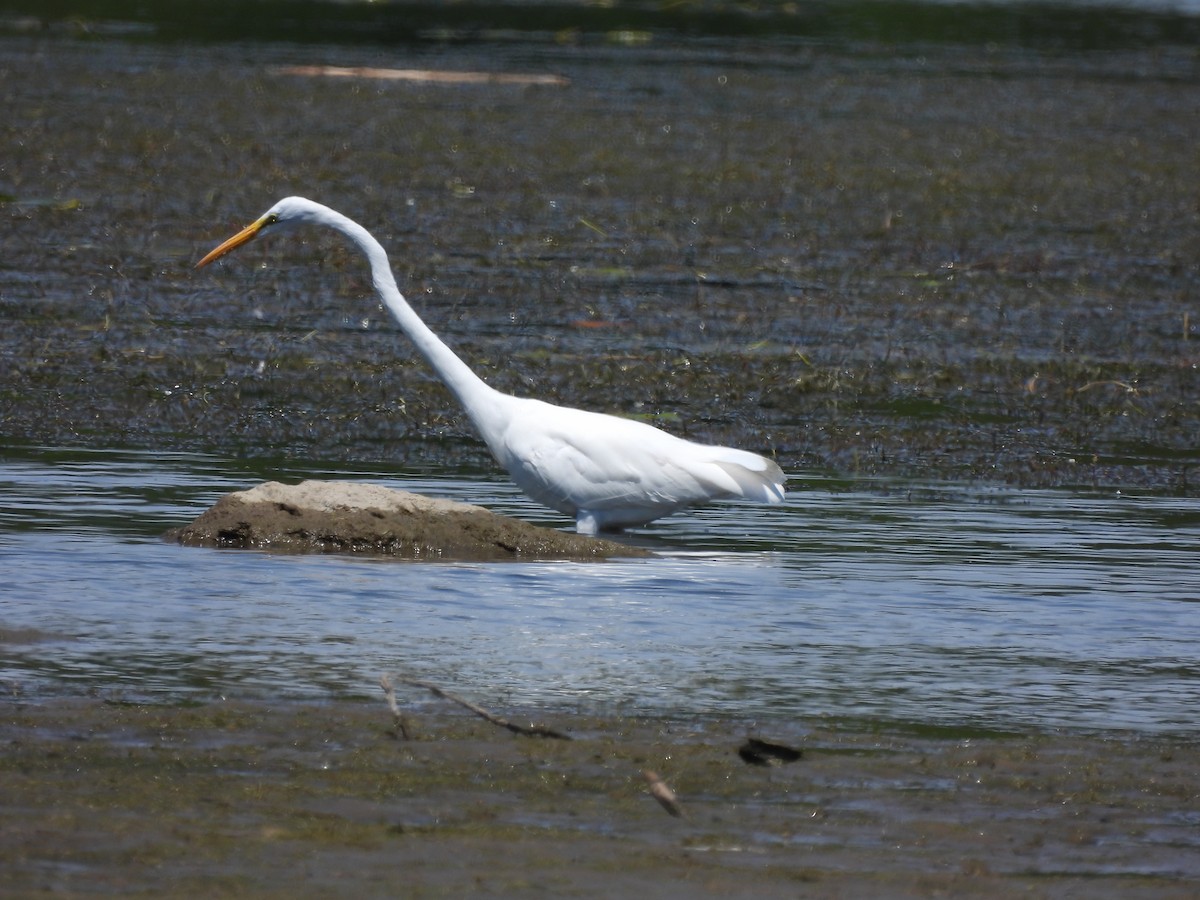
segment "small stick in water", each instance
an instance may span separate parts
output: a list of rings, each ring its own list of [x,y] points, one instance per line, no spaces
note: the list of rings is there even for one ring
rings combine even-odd
[[[679,818],[684,818],[684,812],[675,794],[666,784],[658,774],[651,770],[643,770],[642,774],[648,784],[648,791],[671,816]]]
[[[407,727],[405,718],[398,705],[396,698],[394,685],[391,676],[385,673],[380,677],[380,684],[385,693],[385,697],[392,715],[398,738],[409,741],[410,737]]]
[[[429,682],[414,679],[400,678],[401,683],[428,690],[436,696],[458,704],[480,717],[493,724],[518,734],[562,740],[571,740],[571,736],[545,726],[536,725],[525,726],[511,722],[465,699]],[[396,714],[393,691],[389,702],[393,703],[393,713]],[[390,676],[384,676],[391,684]]]

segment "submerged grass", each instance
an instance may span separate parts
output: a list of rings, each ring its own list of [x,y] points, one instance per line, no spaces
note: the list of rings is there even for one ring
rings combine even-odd
[[[308,235],[250,247],[220,269],[192,270],[202,252],[286,193],[307,193],[358,218],[390,248],[400,284],[421,314],[492,384],[506,390],[662,422],[687,435],[775,454],[785,469],[997,479],[1032,485],[1087,483],[1192,493],[1200,422],[1196,338],[1200,204],[1192,164],[1199,133],[1194,53],[1172,42],[1099,54],[959,42],[924,44],[704,40],[659,34],[642,47],[512,40],[422,41],[396,48],[341,44],[169,45],[72,38],[56,33],[0,40],[11,111],[0,129],[8,153],[0,186],[9,233],[0,284],[0,350],[9,364],[0,393],[0,426],[13,441],[477,467],[487,454],[449,396],[377,307],[360,260],[329,235]],[[453,86],[280,76],[278,65],[308,63],[557,72],[567,87]]]

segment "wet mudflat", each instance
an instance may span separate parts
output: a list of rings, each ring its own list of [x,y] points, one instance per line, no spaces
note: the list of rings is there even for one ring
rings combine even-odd
[[[470,715],[420,701],[407,707],[409,740],[401,740],[383,704],[260,705],[220,702],[184,707],[126,705],[90,699],[44,707],[7,703],[3,715],[4,814],[0,842],[7,896],[106,894],[164,896],[492,896],[794,897],[799,896],[1110,896],[1160,898],[1193,896],[1199,877],[1195,802],[1196,745],[1161,739],[1039,735],[876,733],[833,721],[776,723],[553,716],[547,724],[573,737],[568,741],[514,736]],[[802,749],[800,760],[775,766],[747,765],[737,753],[750,733]],[[655,771],[673,792],[684,816],[672,817],[647,793],[645,770]]]
[[[3,258],[0,262],[0,434],[17,443],[490,470],[485,448],[376,304],[361,259],[320,233],[262,244],[212,272],[191,270],[200,255],[286,193],[303,193],[358,218],[390,248],[401,286],[434,328],[497,388],[650,419],[687,435],[773,453],[789,474],[897,475],[1194,495],[1200,412],[1197,372],[1200,71],[1188,43],[985,40],[822,40],[573,33],[422,40],[403,44],[131,42],[53,28],[0,37]],[[924,734],[823,721],[755,722],[537,714],[577,737],[568,743],[524,740],[440,708],[418,709],[415,741],[396,741],[381,703],[125,705],[120,698],[30,703],[16,696],[3,705],[2,875],[11,893],[225,894],[504,895],[1054,895],[1193,896],[1196,889],[1196,751],[1180,739],[1062,733]],[[301,74],[303,66],[556,75],[556,83],[435,82]],[[748,731],[804,748],[800,762],[763,771],[735,756]],[[647,795],[641,769],[658,771],[678,794],[688,818],[672,819]]]

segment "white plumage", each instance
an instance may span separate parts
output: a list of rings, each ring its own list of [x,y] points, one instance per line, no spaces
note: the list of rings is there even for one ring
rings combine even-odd
[[[688,441],[641,422],[504,394],[488,386],[425,325],[397,288],[385,250],[363,227],[334,210],[304,198],[292,197],[279,201],[267,213],[206,255],[196,266],[204,266],[267,230],[302,224],[326,226],[343,234],[367,256],[376,290],[404,332],[456,396],[499,463],[507,470],[515,483],[534,500],[575,519],[577,532],[588,534],[641,525],[685,507],[717,499],[739,498],[775,504],[783,501],[785,477],[776,462],[746,451]]]

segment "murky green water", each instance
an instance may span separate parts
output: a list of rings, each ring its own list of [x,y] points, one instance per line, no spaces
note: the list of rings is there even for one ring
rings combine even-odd
[[[447,684],[492,704],[625,712],[720,713],[774,717],[822,715],[969,729],[1049,728],[1193,732],[1200,693],[1200,566],[1200,507],[1193,501],[1103,493],[982,490],[947,484],[885,482],[855,485],[801,478],[783,508],[724,504],[664,520],[633,538],[661,554],[656,559],[592,564],[428,564],[187,549],[161,543],[159,533],[190,518],[220,493],[255,482],[264,474],[234,460],[196,456],[29,450],[0,456],[0,626],[57,636],[3,646],[4,689],[27,696],[87,691],[114,698],[376,696],[379,673],[397,671]],[[549,524],[563,524],[500,481],[293,465],[281,475],[362,478],[483,504]]]

